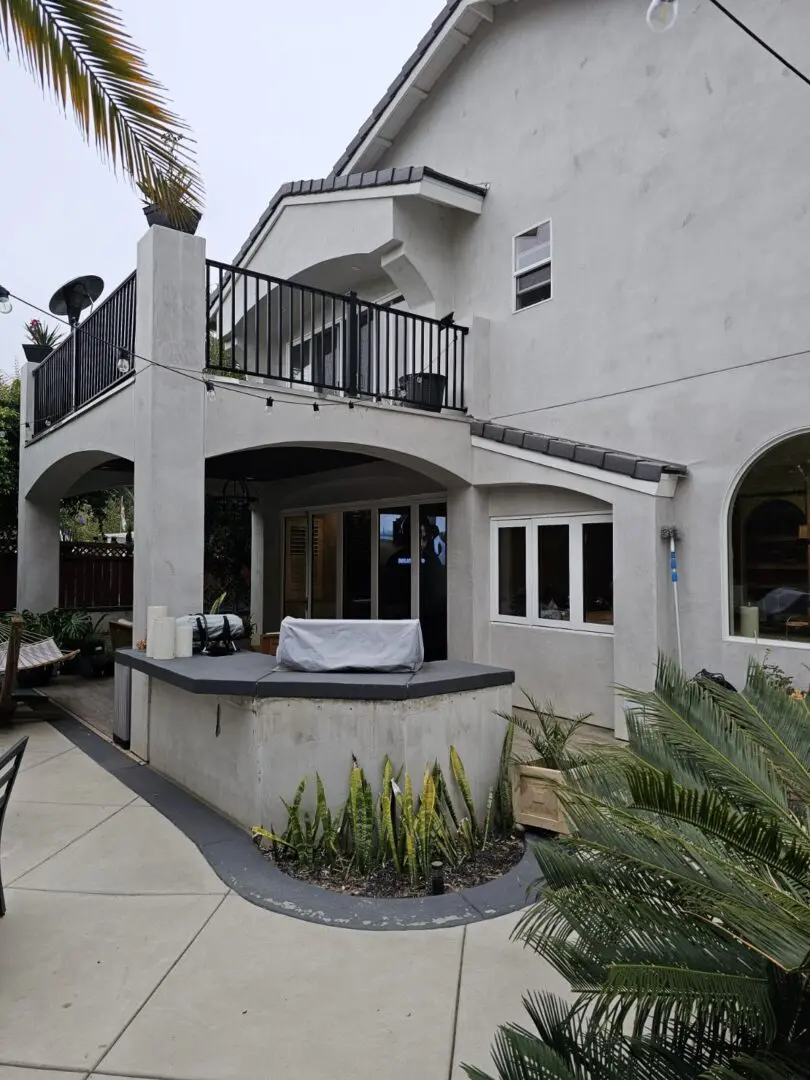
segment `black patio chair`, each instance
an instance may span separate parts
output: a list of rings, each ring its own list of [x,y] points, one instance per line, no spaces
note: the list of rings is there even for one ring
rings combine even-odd
[[[28,740],[27,736],[20,740],[0,757],[0,848],[2,845],[2,830],[6,810]],[[2,881],[2,866],[0,862],[0,917],[4,916],[6,911]]]

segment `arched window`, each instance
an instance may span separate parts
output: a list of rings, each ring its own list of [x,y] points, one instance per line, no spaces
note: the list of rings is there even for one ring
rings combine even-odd
[[[770,449],[753,464],[741,482],[733,502],[730,521],[731,579],[731,626],[733,634],[749,638],[810,642],[810,434],[794,436]]]

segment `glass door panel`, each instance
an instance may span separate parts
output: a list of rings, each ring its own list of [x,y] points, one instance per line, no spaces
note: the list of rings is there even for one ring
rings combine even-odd
[[[306,515],[284,518],[284,552],[283,615],[298,618],[307,618],[308,611],[308,520]]]
[[[309,617],[317,619],[333,619],[337,617],[338,581],[338,539],[341,515],[337,513],[311,514],[311,600]]]
[[[411,575],[410,508],[406,506],[378,511],[379,576],[378,599],[378,618],[383,619],[407,619],[411,617]]]
[[[364,510],[348,511],[343,514],[343,617],[347,619],[370,619],[372,612],[372,593],[371,570],[372,559],[371,530],[372,525],[370,508]]]
[[[447,655],[447,512],[446,503],[419,506],[420,557],[419,576],[419,608],[426,661],[445,660]]]

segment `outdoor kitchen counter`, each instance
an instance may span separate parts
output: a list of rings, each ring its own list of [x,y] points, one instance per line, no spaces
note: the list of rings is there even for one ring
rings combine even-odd
[[[330,808],[338,813],[345,800],[348,772],[354,755],[367,771],[376,798],[386,757],[418,779],[436,760],[446,764],[450,746],[455,747],[463,760],[476,806],[486,807],[490,790],[498,781],[501,750],[506,729],[503,713],[511,711],[514,676],[511,670],[455,661],[427,663],[417,673],[306,673],[279,668],[274,657],[248,651],[216,659],[202,656],[164,661],[149,658],[141,651],[123,649],[116,652],[117,669],[128,668],[148,682],[146,726],[133,748],[160,772],[243,826],[279,824],[285,818],[284,800],[292,797],[301,778],[309,777],[302,808],[314,813],[315,775],[322,779]]]
[[[199,655],[187,658],[166,661],[149,658],[139,649],[118,649],[115,654],[116,662],[193,694],[269,698],[346,699],[358,701],[405,700],[514,684],[514,672],[508,669],[458,661],[427,662],[417,673],[376,673],[354,672],[314,673],[287,670],[279,667],[274,657],[255,652],[239,652],[230,656],[211,658]]]

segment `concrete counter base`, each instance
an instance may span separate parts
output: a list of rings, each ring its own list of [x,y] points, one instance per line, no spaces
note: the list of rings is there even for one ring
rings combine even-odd
[[[383,759],[387,754],[397,768],[403,764],[418,787],[425,767],[438,760],[447,772],[449,747],[454,744],[464,763],[477,807],[483,812],[488,792],[497,780],[499,757],[506,726],[494,713],[511,708],[511,691],[509,685],[400,701],[352,701],[341,699],[263,698],[196,696],[155,679],[151,684],[149,756],[152,766],[244,826],[285,827],[286,813],[280,799],[291,799],[301,778],[309,777],[304,807],[314,807],[316,772],[322,777],[330,807],[337,810],[346,800],[353,753],[378,794]]]

